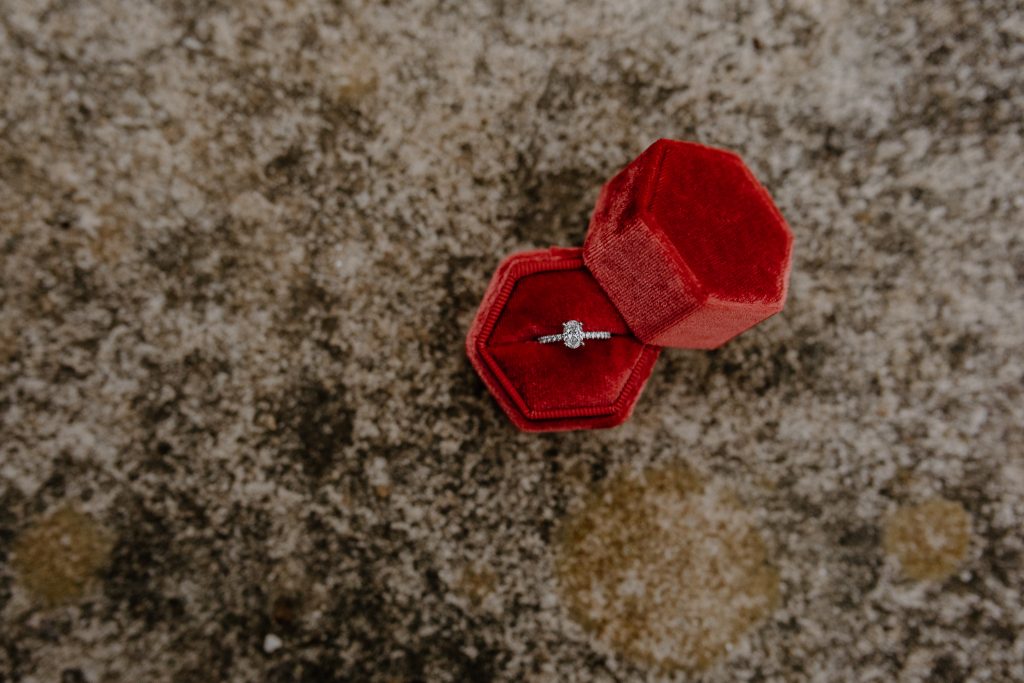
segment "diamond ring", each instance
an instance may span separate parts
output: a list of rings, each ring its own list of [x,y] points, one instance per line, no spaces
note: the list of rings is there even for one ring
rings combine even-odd
[[[563,332],[559,334],[541,336],[536,339],[540,343],[548,343],[563,342],[567,348],[574,349],[584,345],[584,339],[610,339],[612,334],[606,331],[584,332],[582,322],[575,320],[571,320],[563,323]]]

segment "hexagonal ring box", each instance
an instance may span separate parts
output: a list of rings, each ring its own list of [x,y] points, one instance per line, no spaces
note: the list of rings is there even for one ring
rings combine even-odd
[[[692,143],[660,139],[604,185],[597,200],[583,248],[555,248],[513,254],[500,264],[486,292],[466,340],[470,362],[514,425],[525,431],[551,431],[613,427],[628,419],[663,346],[710,350],[781,310],[786,299],[793,235],[768,194],[735,153]],[[587,330],[609,331],[612,337],[588,342],[578,348],[536,341],[539,337],[560,332],[567,321],[581,321]]]

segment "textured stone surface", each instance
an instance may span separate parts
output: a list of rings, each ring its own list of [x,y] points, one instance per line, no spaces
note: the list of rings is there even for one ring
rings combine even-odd
[[[931,499],[920,504],[900,508],[886,521],[884,539],[886,552],[898,560],[905,574],[912,578],[926,580],[945,579],[955,571],[964,559],[969,549],[971,539],[970,518],[960,503],[939,499]]]
[[[7,0],[0,4],[0,669],[0,681],[512,680],[1023,680],[1024,349],[1024,143],[1024,9],[1007,2],[733,3],[427,3]],[[788,309],[717,352],[666,351],[631,422],[613,431],[537,436],[513,431],[462,356],[463,335],[495,264],[512,249],[580,244],[601,181],[662,135],[737,149],[771,191],[796,236]],[[651,643],[604,638],[581,622],[558,579],[559,529],[622,472],[681,469],[729,493],[656,508],[664,515],[707,501],[695,515],[751,530],[750,548],[777,577],[777,599],[750,628],[735,629],[697,675],[664,670],[643,657]],[[886,545],[886,525],[939,498],[963,510],[970,534],[945,578],[915,580]],[[60,510],[73,510],[104,546],[57,605],[45,598],[29,547]],[[685,661],[687,653],[669,641],[662,662]],[[635,528],[605,532],[640,546]]]
[[[705,669],[777,605],[778,575],[766,562],[766,547],[732,493],[719,483],[705,484],[687,470],[666,468],[616,474],[601,485],[561,526],[555,557],[560,592],[575,619],[612,650],[665,671]]]

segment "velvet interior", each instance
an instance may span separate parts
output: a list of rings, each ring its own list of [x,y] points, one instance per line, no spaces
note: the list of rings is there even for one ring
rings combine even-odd
[[[562,333],[562,322],[573,319],[583,321],[585,331],[610,331],[617,337],[626,336],[628,341],[636,342],[621,316],[593,277],[580,263],[570,269],[548,270],[527,274],[517,279],[490,336],[488,347],[493,349],[504,345],[529,343],[527,348],[535,351],[535,340],[537,336]],[[562,346],[538,345],[544,348],[559,348],[569,354],[573,351]],[[604,342],[594,341],[593,346],[600,346]]]
[[[634,337],[613,304],[583,264],[580,249],[556,249],[515,255],[501,266],[482,305],[468,343],[469,356],[504,409],[521,428],[535,430],[586,428],[618,424],[629,415],[660,350],[646,345]],[[561,333],[563,322],[572,319],[583,321],[585,331],[610,331],[614,336],[608,340],[586,340],[580,349],[568,349],[562,343],[541,344],[535,340],[540,335]]]
[[[713,348],[782,309],[787,289],[792,235],[771,199],[736,154],[691,143],[660,139],[604,186],[593,214],[584,249],[586,263],[639,339],[651,344],[689,348]]]
[[[517,281],[486,345],[487,349],[531,413],[569,409],[596,408],[607,410],[618,399],[643,349],[643,344],[633,337],[610,301],[590,274],[581,266],[570,270],[544,271],[524,276]],[[585,330],[613,332],[612,340],[587,340],[581,349],[569,349],[560,343],[539,344],[535,337],[562,332],[562,322],[571,319],[583,321]]]

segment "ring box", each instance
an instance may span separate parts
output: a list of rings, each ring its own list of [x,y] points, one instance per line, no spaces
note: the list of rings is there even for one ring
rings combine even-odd
[[[500,264],[486,292],[466,339],[470,362],[514,425],[527,432],[603,428],[619,425],[629,417],[663,347],[712,349],[781,310],[787,296],[793,234],[768,194],[738,156],[731,152],[693,143],[659,139],[602,187],[582,249],[557,247],[512,255]],[[590,340],[580,349],[536,342],[538,336],[558,333],[567,320],[581,320],[588,331],[611,331],[611,340]]]

